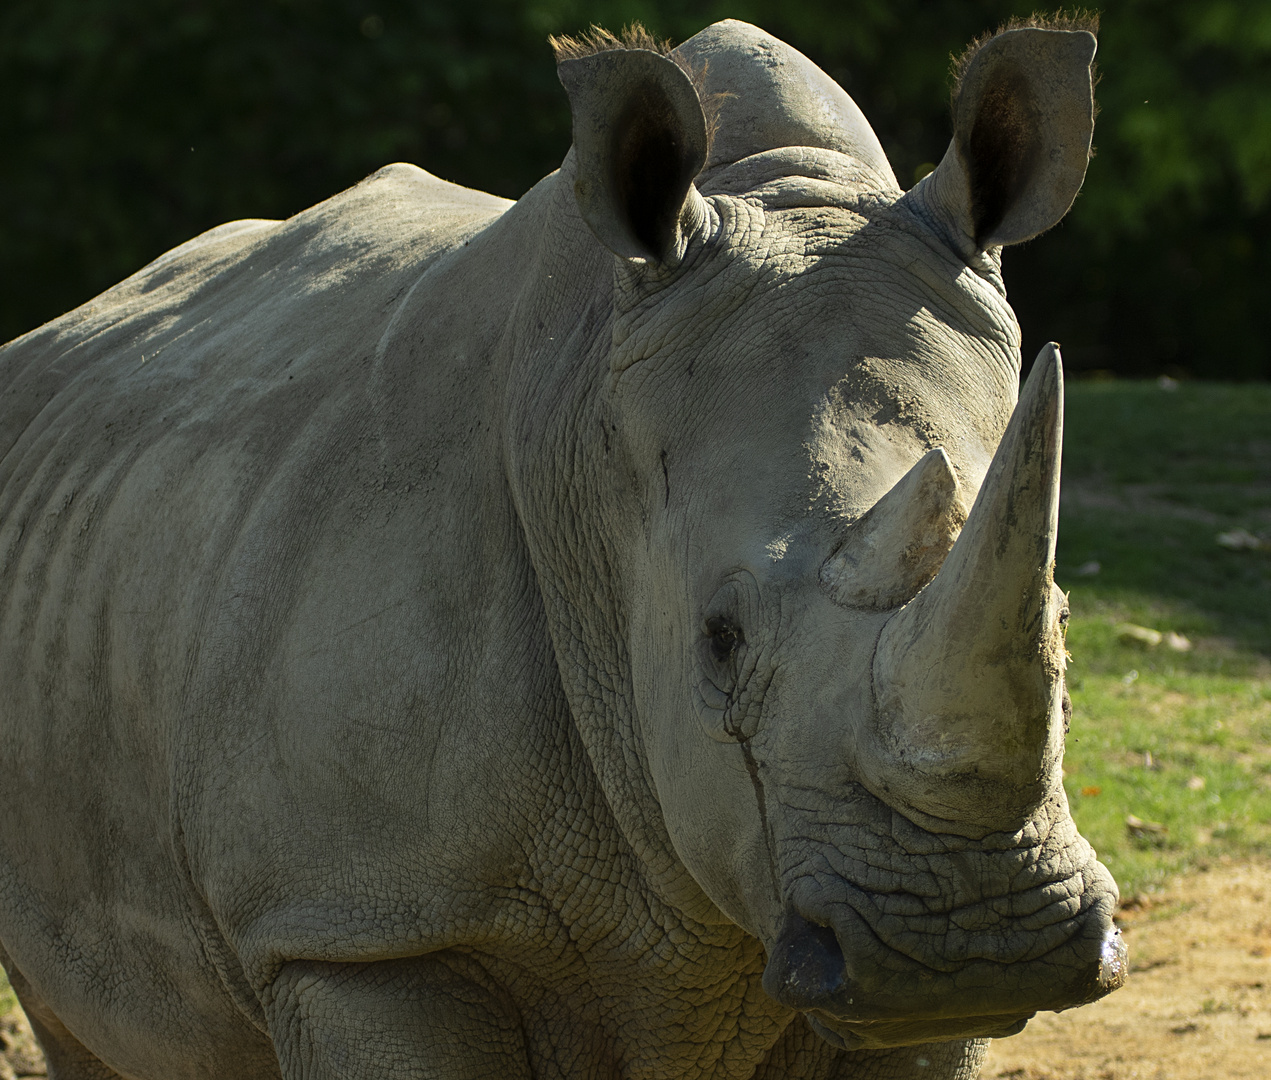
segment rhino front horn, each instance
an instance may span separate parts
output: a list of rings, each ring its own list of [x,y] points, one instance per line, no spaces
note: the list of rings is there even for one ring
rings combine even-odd
[[[1064,599],[1053,584],[1062,437],[1062,371],[1058,347],[1050,343],[1040,353],[961,533],[935,579],[884,626],[872,667],[877,707],[872,728],[861,733],[856,752],[864,775],[876,794],[935,828],[978,834],[1016,827],[1052,789],[1063,746],[1062,677],[1065,656],[1059,614]]]

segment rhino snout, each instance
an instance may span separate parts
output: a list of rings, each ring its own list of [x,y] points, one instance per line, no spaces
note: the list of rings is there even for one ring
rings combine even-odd
[[[939,941],[926,942],[934,955],[925,963],[913,958],[915,939],[936,936],[930,918],[915,920],[918,925],[908,932],[889,927],[897,942],[891,945],[849,905],[833,919],[787,910],[764,972],[763,988],[774,1000],[806,1015],[819,1034],[835,1045],[850,1049],[893,1046],[948,1039],[1007,1036],[1018,1033],[1038,1010],[1058,1011],[1093,1001],[1123,984],[1127,968],[1125,946],[1112,920],[1113,899],[1103,894],[1076,916],[1037,930],[1039,912],[1019,920],[1020,927],[1001,927],[970,948],[943,949]],[[1001,958],[993,957],[993,938],[1003,943],[1024,936],[1043,942],[1041,954],[1018,960],[1010,954],[1020,949],[1003,948]],[[956,918],[951,917],[945,929],[950,942],[958,938]],[[961,962],[948,962],[948,954],[969,951],[976,955]]]

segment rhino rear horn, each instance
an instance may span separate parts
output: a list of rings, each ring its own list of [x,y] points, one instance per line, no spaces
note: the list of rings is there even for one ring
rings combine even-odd
[[[1064,653],[1057,605],[1062,602],[1052,577],[1058,522],[1058,499],[1062,434],[1062,373],[1057,346],[1048,345],[1038,358],[963,529],[933,581],[883,627],[873,663],[877,715],[857,748],[862,774],[883,788],[875,793],[937,821],[968,824],[982,830],[1015,827],[1050,790],[1063,747],[1061,696]]]
[[[1028,240],[1053,226],[1068,212],[1083,182],[1091,150],[1095,110],[1091,67],[1097,44],[1092,32],[1027,27],[1001,32],[975,51],[959,83],[954,104],[954,134],[946,153],[936,169],[904,197],[918,214],[938,227],[964,255]]]
[[[845,606],[883,612],[908,601],[935,576],[953,544],[966,517],[956,474],[944,449],[937,448],[928,452],[868,511],[849,528],[841,545],[822,566],[821,581],[832,599]]]
[[[704,218],[704,207],[692,181],[707,160],[708,136],[705,115],[691,78],[675,61],[649,50],[618,48],[560,61],[557,73],[570,98],[575,158],[575,195],[581,215],[599,241],[620,257],[664,260],[675,251],[682,237]]]

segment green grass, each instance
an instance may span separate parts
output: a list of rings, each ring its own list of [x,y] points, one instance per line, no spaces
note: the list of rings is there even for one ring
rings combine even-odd
[[[1271,853],[1271,550],[1230,551],[1216,543],[1217,534],[1237,527],[1271,539],[1271,386],[1183,384],[1172,393],[1150,383],[1090,382],[1068,385],[1066,417],[1064,487],[1056,578],[1071,594],[1069,686],[1075,708],[1065,763],[1065,783],[1078,825],[1116,876],[1125,895],[1151,889],[1172,873],[1215,859]],[[1190,653],[1147,647],[1119,638],[1116,627],[1125,622],[1183,634],[1196,645]],[[1127,828],[1130,815],[1164,830]],[[1099,573],[1079,576],[1080,566],[1098,561]]]
[[[0,1018],[17,1008],[17,1000],[10,986],[2,968],[0,968]]]

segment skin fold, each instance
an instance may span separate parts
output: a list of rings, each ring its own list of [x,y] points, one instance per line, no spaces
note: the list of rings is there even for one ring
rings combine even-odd
[[[1057,222],[1077,194],[1090,148],[1092,35],[1072,28],[1018,27],[987,42],[962,76],[950,153],[929,179],[902,196],[874,135],[846,94],[798,53],[753,27],[726,21],[665,55],[645,42],[572,43],[559,62],[576,142],[562,166],[513,205],[396,164],[287,221],[232,222],[179,247],[91,302],[0,350],[0,958],[48,1056],[52,1078],[759,1077],[970,1080],[991,1037],[1115,989],[1125,966],[1110,925],[1116,886],[1072,825],[1061,787],[1063,599],[1050,578],[1063,404],[1057,352],[1045,354],[1020,398],[1019,331],[1001,281],[999,251]]]

